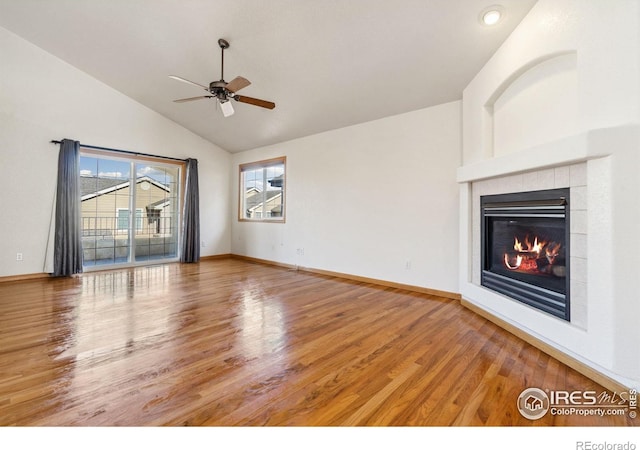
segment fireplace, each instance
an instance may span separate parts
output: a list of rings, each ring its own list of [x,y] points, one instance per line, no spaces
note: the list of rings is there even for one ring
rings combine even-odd
[[[481,255],[482,261],[481,284],[486,287],[518,301],[568,321],[570,317],[569,297],[569,188],[483,196],[481,196]]]

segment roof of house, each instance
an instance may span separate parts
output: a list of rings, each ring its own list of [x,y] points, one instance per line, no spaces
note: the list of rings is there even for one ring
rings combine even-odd
[[[80,183],[81,199],[82,201],[125,188],[129,186],[129,180],[106,178],[95,176],[80,176]],[[170,193],[170,188],[148,176],[142,176],[137,178],[136,183],[140,183],[146,181]]]
[[[275,177],[269,180],[268,179],[269,184],[273,187],[282,187],[284,182],[284,174],[282,174],[280,175]]]
[[[83,198],[87,195],[96,193],[119,185],[126,182],[121,179],[105,178],[94,176],[80,176],[80,191]]]
[[[245,203],[245,207],[249,210],[253,209],[262,204],[262,195],[251,195],[250,197],[246,198]],[[266,190],[266,200],[267,202],[277,196],[282,194],[282,190]]]

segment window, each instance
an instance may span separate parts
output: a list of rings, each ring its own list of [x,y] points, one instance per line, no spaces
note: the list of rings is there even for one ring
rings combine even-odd
[[[284,222],[285,218],[285,173],[286,157],[281,157],[273,159],[244,164],[240,165],[240,201],[239,220]]]
[[[129,229],[129,210],[120,208],[117,211],[117,230],[124,230],[128,231]]]
[[[129,209],[119,208],[117,210],[117,230],[128,231],[130,226],[129,223],[130,212]],[[138,231],[142,230],[142,217],[143,211],[141,208],[137,208],[135,212],[136,214],[136,218],[135,229]]]

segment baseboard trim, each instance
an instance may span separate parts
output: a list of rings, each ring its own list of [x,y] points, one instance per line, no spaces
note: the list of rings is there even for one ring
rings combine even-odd
[[[293,270],[303,270],[300,268],[295,266],[295,265],[283,263],[275,261],[258,258],[243,255],[235,254],[231,254],[231,258],[259,264],[274,266],[288,269]]]
[[[242,255],[232,254],[232,258],[241,259],[247,261],[286,268],[311,273],[345,279],[352,281],[362,282],[380,286],[395,288],[423,294],[431,295],[461,301],[461,295],[457,293],[433,289],[412,285],[383,280],[327,270],[305,267],[252,257]]]
[[[200,261],[220,260],[221,259],[228,259],[232,257],[232,254],[228,253],[226,254],[220,254],[214,255],[202,256],[200,257]]]
[[[578,360],[511,324],[498,317],[465,299],[461,299],[461,305],[486,319],[554,358],[611,391],[619,393],[630,389],[626,386]]]
[[[46,273],[35,273],[31,274],[23,274],[19,275],[7,276],[0,277],[0,283],[20,281],[36,280],[39,279],[50,278],[50,274]]]
[[[303,270],[307,272],[319,274],[356,281],[368,283],[382,286],[406,290],[418,293],[426,294],[456,300],[461,300],[461,295],[456,293],[428,288],[412,285],[394,282],[354,275],[313,268],[299,268],[299,270]]]

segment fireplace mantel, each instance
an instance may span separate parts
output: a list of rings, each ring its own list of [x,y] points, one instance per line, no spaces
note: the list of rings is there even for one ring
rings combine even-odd
[[[511,154],[493,158],[460,167],[457,172],[457,182],[465,183],[507,175],[577,163],[608,156],[614,153],[618,149],[629,145],[629,133],[637,134],[640,127],[635,125],[598,129],[560,139]]]

